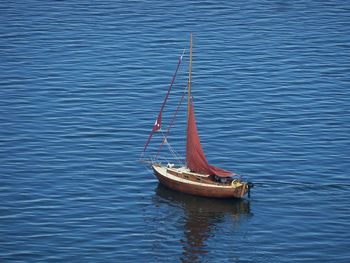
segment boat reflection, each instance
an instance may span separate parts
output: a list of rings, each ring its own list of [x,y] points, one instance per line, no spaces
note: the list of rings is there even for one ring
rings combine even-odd
[[[232,199],[228,200],[224,199],[213,199],[201,197],[196,197],[175,191],[169,189],[159,184],[156,190],[157,197],[160,198],[160,203],[167,203],[173,206],[181,207],[184,212],[184,235],[181,241],[182,243],[183,251],[182,262],[196,262],[200,261],[201,255],[208,253],[206,249],[206,242],[211,236],[215,235],[214,230],[220,227],[220,223],[227,223],[228,218],[232,220],[232,225],[230,226],[236,227],[242,217],[252,216],[250,209],[250,201],[239,199]]]

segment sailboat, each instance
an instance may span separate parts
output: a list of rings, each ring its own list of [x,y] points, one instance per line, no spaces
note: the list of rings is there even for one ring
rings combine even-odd
[[[171,163],[164,164],[158,161],[158,157],[146,162],[143,158],[144,154],[154,133],[161,131],[162,123],[162,117],[163,111],[171,90],[184,54],[184,50],[179,59],[176,70],[157,118],[143,150],[141,159],[145,162],[150,164],[153,170],[154,174],[162,185],[171,189],[188,194],[199,196],[215,198],[243,198],[247,193],[249,195],[252,184],[248,182],[243,181],[238,175],[234,173],[215,166],[208,163],[202,147],[198,133],[195,117],[193,100],[191,96],[192,72],[192,32],[190,35],[190,47],[189,70],[187,89],[187,130],[186,153],[186,162],[182,165],[175,165]],[[186,93],[185,89],[166,134],[162,133],[164,137],[161,146],[168,143],[167,137],[175,119]],[[160,148],[155,156],[157,157],[159,153]]]

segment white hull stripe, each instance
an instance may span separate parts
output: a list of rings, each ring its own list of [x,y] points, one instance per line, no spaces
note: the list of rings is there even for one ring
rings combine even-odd
[[[181,178],[177,176],[175,176],[167,172],[165,167],[153,166],[153,167],[157,172],[163,176],[175,181],[181,182],[183,183],[195,185],[207,187],[218,188],[233,189],[233,187],[231,186],[226,186],[214,185],[202,183],[192,181]]]

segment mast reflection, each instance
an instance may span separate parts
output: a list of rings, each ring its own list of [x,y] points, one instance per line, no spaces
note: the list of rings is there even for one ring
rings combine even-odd
[[[250,210],[250,202],[246,200],[236,199],[227,200],[223,199],[213,199],[201,197],[196,197],[171,190],[159,184],[156,190],[157,196],[161,198],[161,200],[173,205],[182,207],[184,212],[184,238],[181,240],[183,248],[182,262],[199,262],[201,255],[208,253],[205,242],[214,234],[213,231],[221,223],[227,220],[227,216],[231,217],[234,222],[237,222],[243,215],[247,216],[251,216],[252,214]]]

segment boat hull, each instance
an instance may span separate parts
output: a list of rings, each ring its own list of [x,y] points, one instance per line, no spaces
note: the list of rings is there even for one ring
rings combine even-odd
[[[243,198],[247,193],[249,189],[248,184],[242,182],[237,186],[228,185],[224,185],[219,183],[213,184],[215,183],[195,182],[192,180],[187,180],[175,175],[168,172],[166,167],[159,166],[153,165],[154,173],[160,183],[165,186],[171,189],[181,192],[193,195],[214,198]]]

